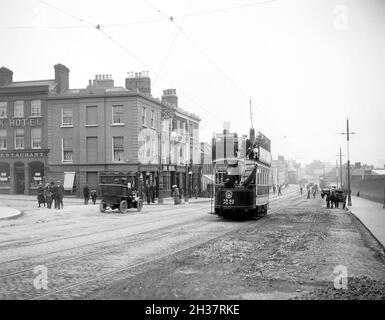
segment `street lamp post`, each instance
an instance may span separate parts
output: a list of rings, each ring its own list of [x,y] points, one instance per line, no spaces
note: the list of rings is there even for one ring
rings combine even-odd
[[[162,132],[160,132],[159,135],[159,165],[158,184],[158,202],[159,204],[163,204],[163,177],[162,158]]]

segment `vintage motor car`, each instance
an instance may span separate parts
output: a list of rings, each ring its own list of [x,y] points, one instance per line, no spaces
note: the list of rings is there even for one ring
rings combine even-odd
[[[104,212],[108,209],[119,209],[120,213],[125,213],[128,209],[132,208],[136,208],[140,212],[143,206],[143,201],[140,197],[138,192],[130,188],[126,185],[120,184],[100,184],[101,200],[99,208],[100,212]]]

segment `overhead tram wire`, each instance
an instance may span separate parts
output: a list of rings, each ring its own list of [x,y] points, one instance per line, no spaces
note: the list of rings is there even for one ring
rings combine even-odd
[[[264,0],[266,1],[261,1],[237,6],[227,7],[210,10],[193,13],[188,14],[184,17],[189,18],[196,17],[198,16],[214,14],[222,12],[226,12],[239,9],[247,8],[251,7],[279,1],[280,0]],[[141,21],[134,22],[130,21],[113,24],[107,24],[102,27],[112,27],[121,26],[139,23],[155,22],[162,21],[172,20],[176,20],[179,18],[176,16],[169,16],[153,5],[146,0],[143,1],[145,2],[164,17],[164,19],[145,20]]]
[[[106,37],[116,44],[120,48],[142,65],[155,74],[156,74],[155,70],[149,66],[143,61],[131,52],[116,40],[109,34],[103,30],[101,25],[97,24],[96,25],[82,18],[76,16],[68,12],[50,4],[49,4],[42,0],[38,1],[42,3],[61,12],[62,13],[91,27],[96,29],[102,33]],[[211,116],[218,117],[218,114],[211,112],[209,108],[205,108],[198,103],[195,99],[191,98],[187,92],[182,89],[181,91],[187,93],[186,98],[194,103],[193,104],[206,113],[210,114]],[[167,79],[160,73],[160,77],[169,83],[173,83]],[[163,14],[158,10],[159,13]],[[173,19],[168,19],[171,20]]]
[[[180,31],[180,29],[178,29],[169,48],[169,49],[164,59],[158,72],[155,77],[154,82],[154,87],[160,75],[160,74],[163,70],[163,68],[167,61],[175,44]],[[192,0],[189,0],[189,1],[186,7],[185,12],[182,18],[181,25],[183,24],[184,19],[187,14],[191,4]],[[169,20],[173,21],[171,16]],[[148,3],[148,1],[144,1],[147,3]]]
[[[173,23],[176,28],[182,32],[182,33],[193,45],[206,59],[209,63],[213,66],[228,80],[235,86],[244,97],[248,101],[250,101],[250,97],[236,81],[225,72],[224,72],[222,68],[200,48],[197,44],[175,21],[175,19],[170,19],[174,17],[163,12],[157,7],[153,5],[148,1],[144,0],[147,4],[160,14],[165,17],[169,17],[169,20]],[[221,10],[234,9],[242,8],[275,1],[279,0],[269,0],[262,2],[254,3],[223,9],[218,9],[214,11],[217,12]],[[270,116],[262,110],[258,110],[267,117],[274,124]],[[285,135],[278,126],[277,128],[283,135]]]

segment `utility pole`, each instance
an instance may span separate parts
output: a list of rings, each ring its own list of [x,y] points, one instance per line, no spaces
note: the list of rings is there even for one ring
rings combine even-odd
[[[341,146],[339,150],[340,152],[339,151],[340,165],[340,184],[341,188],[343,187],[342,178],[342,161]]]
[[[343,179],[342,162],[342,156],[344,156],[346,155],[342,155],[341,151],[341,147],[340,146],[339,153],[339,154],[335,156],[338,157],[339,157],[339,162],[340,162],[339,166],[340,166],[338,175],[340,178],[340,188],[344,187],[343,186]],[[337,184],[338,186],[338,183]]]
[[[350,167],[349,148],[349,135],[351,134],[355,134],[355,132],[349,132],[349,121],[347,118],[347,131],[340,134],[346,134],[347,136],[347,163],[348,169],[347,167],[347,172],[348,178],[347,176],[348,190],[348,206],[352,206],[351,199],[351,195],[350,176]]]
[[[337,188],[338,190],[338,160],[336,160],[336,177],[337,183],[336,181]]]

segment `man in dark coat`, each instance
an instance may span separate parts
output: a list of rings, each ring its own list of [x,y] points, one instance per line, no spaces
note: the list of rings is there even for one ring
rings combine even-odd
[[[58,196],[57,198],[58,193],[58,189],[57,185],[54,184],[54,182],[51,182],[50,187],[52,193],[52,197],[54,202],[54,206],[56,210],[58,207]]]
[[[37,192],[38,206],[40,207],[41,204],[43,204],[45,208],[45,202],[46,203],[44,195],[44,188],[42,184],[40,183],[38,187]]]
[[[155,188],[154,184],[151,184],[150,187],[150,191],[151,203],[155,203],[156,188]]]
[[[90,191],[88,185],[86,184],[83,189],[84,203],[86,205],[88,205],[88,203],[90,196]]]
[[[96,192],[95,188],[92,188],[91,192],[90,193],[91,198],[94,205],[96,203],[97,195],[97,190]]]
[[[57,209],[60,209],[60,206],[63,210],[63,202],[64,192],[64,188],[60,181],[58,181],[57,186]]]
[[[151,191],[149,185],[146,184],[145,188],[145,192],[147,203],[148,204],[152,203],[151,202]]]

